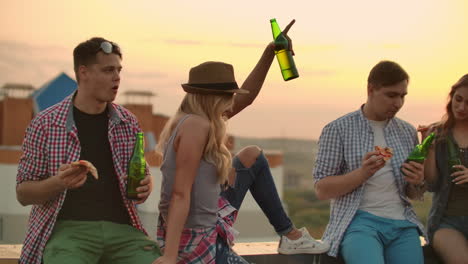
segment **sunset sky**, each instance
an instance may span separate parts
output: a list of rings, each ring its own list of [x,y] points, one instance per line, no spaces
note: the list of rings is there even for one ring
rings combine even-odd
[[[98,1],[84,0],[77,1],[49,0],[38,1],[0,0],[0,86],[8,82],[27,83],[39,87],[63,71],[73,77],[72,50],[78,43],[94,36],[101,36],[116,42],[121,46],[124,54],[120,93],[130,90],[154,91],[157,95],[152,101],[154,112],[170,116],[174,113],[184,93],[179,84],[187,81],[189,68],[208,60],[224,61],[234,65],[237,80],[240,85],[255,65],[267,44],[273,39],[268,19],[275,17],[282,28],[294,17],[297,23],[288,32],[294,43],[295,59],[300,78],[287,82],[282,80],[277,61],[273,63],[262,91],[253,105],[229,121],[229,131],[234,135],[252,137],[280,137],[317,139],[324,125],[344,114],[357,109],[366,99],[366,81],[369,70],[380,60],[387,59],[400,63],[410,74],[409,92],[405,105],[398,115],[416,126],[438,120],[442,115],[449,87],[468,71],[468,21],[467,16],[468,0],[418,0],[414,1],[392,0],[317,1],[313,0],[289,1],[263,1],[247,0],[227,1],[137,0],[133,1],[107,0]],[[116,102],[125,103],[125,98],[119,96]]]

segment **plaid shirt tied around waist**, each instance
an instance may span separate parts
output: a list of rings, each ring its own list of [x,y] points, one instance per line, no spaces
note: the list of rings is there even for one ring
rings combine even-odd
[[[237,232],[233,227],[238,212],[224,197],[219,197],[218,204],[218,218],[216,226],[204,228],[184,228],[182,232],[179,244],[179,249],[178,264],[194,264],[198,263],[202,264],[215,263],[216,257],[216,243],[218,235],[227,241],[227,244],[231,246],[234,244],[234,238]],[[166,229],[167,227],[161,216],[159,219],[157,234],[157,240],[161,250],[164,250],[165,244]]]

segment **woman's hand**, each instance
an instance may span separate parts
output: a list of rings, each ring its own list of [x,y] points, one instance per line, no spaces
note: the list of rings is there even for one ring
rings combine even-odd
[[[281,33],[286,38],[288,42],[288,46],[287,49],[292,52],[290,53],[293,55],[295,55],[292,45],[292,41],[288,35],[288,33],[290,29],[295,22],[295,19],[293,19],[284,29]],[[269,47],[271,46],[273,49],[274,51],[275,47],[274,41],[270,43]],[[282,47],[281,48],[282,50]]]
[[[292,41],[288,35],[288,33],[290,29],[295,22],[295,19],[293,19],[284,29],[282,32],[282,33],[288,41],[289,44],[288,49],[289,50],[290,50],[292,55],[294,56],[295,54],[293,50],[292,43]]]
[[[468,170],[465,166],[461,165],[455,165],[452,167],[458,170],[450,175],[454,179],[451,181],[458,185],[459,184],[461,184],[468,183]]]
[[[436,128],[437,127],[441,124],[437,122],[427,125],[418,125],[417,130],[417,131],[421,133],[421,141],[425,139],[430,133],[435,132]]]

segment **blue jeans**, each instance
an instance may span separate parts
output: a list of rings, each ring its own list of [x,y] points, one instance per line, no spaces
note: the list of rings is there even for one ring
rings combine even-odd
[[[262,152],[257,158],[255,162],[250,168],[246,168],[236,155],[233,160],[233,167],[236,171],[236,179],[233,187],[229,186],[220,194],[229,201],[232,206],[239,210],[248,190],[250,190],[252,195],[279,235],[283,235],[289,233],[293,228],[292,222],[286,214],[283,207],[273,180],[268,162],[266,158]],[[218,236],[217,243],[216,263],[223,264],[249,263],[229,248],[225,241]]]
[[[406,264],[424,264],[422,249],[418,230],[416,225],[406,220],[395,220],[377,216],[364,211],[358,210],[347,230],[341,243],[341,254],[346,264]]]
[[[237,156],[234,157],[233,162],[233,166],[236,171],[236,178],[234,187],[228,186],[226,190],[222,191],[221,195],[227,199],[233,207],[239,210],[247,192],[249,189],[253,197],[264,213],[275,230],[280,235],[284,235],[288,233],[293,229],[293,225],[290,219],[287,215],[283,207],[274,182],[267,159],[261,151],[254,164],[250,168],[246,168],[241,162]]]

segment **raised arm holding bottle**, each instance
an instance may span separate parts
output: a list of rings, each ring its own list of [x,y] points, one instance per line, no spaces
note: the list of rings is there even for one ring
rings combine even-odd
[[[267,74],[271,66],[273,60],[275,56],[275,50],[277,49],[277,45],[273,41],[266,46],[266,47],[261,57],[254,68],[248,76],[243,83],[240,88],[250,91],[246,94],[237,94],[234,99],[233,108],[226,112],[226,115],[229,119],[238,113],[248,106],[252,104],[259,93],[262,87]],[[292,47],[292,42],[288,35],[289,30],[295,22],[294,18],[285,28],[282,32],[282,34],[288,41],[288,49],[294,54]]]

